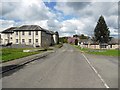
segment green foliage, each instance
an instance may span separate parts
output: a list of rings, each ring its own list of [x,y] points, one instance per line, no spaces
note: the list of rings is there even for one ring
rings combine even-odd
[[[88,53],[93,54],[100,55],[113,56],[118,56],[118,50],[104,50],[97,52],[93,51],[89,51]]]
[[[74,35],[72,36],[74,37],[78,37],[80,36],[76,34]]]
[[[103,49],[105,50],[97,49],[92,49],[86,48],[82,48],[79,46],[74,46],[79,49],[80,49],[80,51],[90,54],[100,55],[111,56],[120,56],[119,52],[120,54],[120,50],[113,50]]]
[[[80,39],[88,39],[89,37],[84,35],[84,34],[79,35],[76,34],[72,36],[74,37],[78,37]]]
[[[83,34],[82,34],[78,37],[81,39],[87,39],[88,37]]]
[[[23,52],[23,48],[5,48],[3,49],[2,50],[2,57],[1,57],[3,62],[4,62],[16,59],[20,58],[31,55],[35,54],[40,53],[40,51],[36,52]]]
[[[67,37],[60,37],[59,40],[59,42],[63,43],[67,43]]]
[[[108,43],[109,42],[109,38],[110,34],[109,28],[108,28],[103,16],[100,16],[99,20],[98,21],[94,31],[94,36],[96,37],[94,37],[96,42],[103,43]]]
[[[75,45],[78,45],[78,39],[75,39]]]

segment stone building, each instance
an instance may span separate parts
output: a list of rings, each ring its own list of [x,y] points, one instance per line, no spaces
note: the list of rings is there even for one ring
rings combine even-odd
[[[1,44],[4,45],[9,44],[7,43],[18,44],[31,45],[35,47],[38,46],[42,47],[47,46],[48,46],[52,45],[57,44],[59,36],[59,34],[58,36],[55,32],[44,29],[37,25],[22,25],[24,26],[16,27],[12,27],[5,30],[1,32]],[[55,36],[56,38],[54,38]]]

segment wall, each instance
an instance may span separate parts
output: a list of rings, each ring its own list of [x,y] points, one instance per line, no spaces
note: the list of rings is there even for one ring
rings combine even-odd
[[[41,38],[42,43],[41,44],[42,47],[46,47],[51,45],[52,43],[52,35],[50,34],[45,33],[47,32],[41,32],[42,37]]]
[[[11,33],[1,33],[1,43],[2,45],[6,45],[8,43],[13,43],[13,34]]]
[[[11,42],[14,44],[22,44],[29,45],[38,46],[38,45],[42,47],[49,46],[52,44],[53,45],[55,41],[57,44],[57,38],[55,34],[54,36],[51,34],[49,34],[43,31],[38,31],[38,35],[36,35],[36,31],[31,31],[31,35],[29,35],[29,31],[24,31],[24,35],[22,35],[22,31],[14,31],[14,33],[12,34],[1,34],[1,38],[4,40],[2,40],[2,44],[7,44],[8,42],[8,38],[10,43]],[[23,44],[22,39],[26,40],[25,41]],[[18,43],[16,43],[16,39],[18,39]],[[29,43],[29,39],[31,39],[31,43]],[[18,35],[16,35],[16,32],[18,32]],[[38,42],[36,42],[36,39],[38,39]],[[54,37],[54,41],[53,39]]]
[[[16,35],[16,30],[13,35],[14,39],[14,41],[13,39],[14,44],[20,44],[30,45],[37,46],[37,45],[41,46],[41,31],[38,31],[38,35],[36,35],[36,31],[31,31],[31,35],[29,35],[29,31],[24,31],[24,35],[22,35],[22,31],[18,31],[18,35]],[[22,42],[22,39],[26,40],[25,41],[25,43]],[[17,42],[19,43],[16,43],[16,39],[20,40]],[[29,39],[31,39],[31,43],[30,44]],[[36,42],[36,39],[38,39],[38,42]]]

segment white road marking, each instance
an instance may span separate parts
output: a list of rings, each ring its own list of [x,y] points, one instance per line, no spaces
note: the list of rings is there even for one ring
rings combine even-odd
[[[110,88],[105,81],[98,72],[94,67],[89,61],[86,56],[82,53],[83,56],[87,62],[93,70],[98,76],[106,88]]]

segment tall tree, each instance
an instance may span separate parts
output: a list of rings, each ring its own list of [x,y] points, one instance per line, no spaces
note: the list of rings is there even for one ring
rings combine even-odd
[[[81,34],[79,38],[82,39],[87,39],[88,37],[83,34]]]
[[[94,33],[94,37],[96,42],[101,43],[108,43],[110,39],[109,40],[110,33],[109,28],[108,28],[103,16],[100,16],[100,17],[95,28]]]

